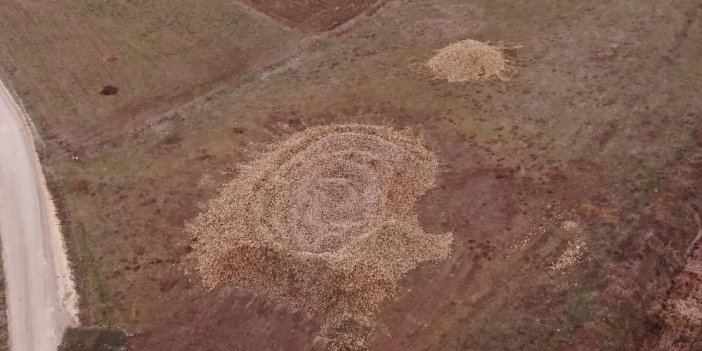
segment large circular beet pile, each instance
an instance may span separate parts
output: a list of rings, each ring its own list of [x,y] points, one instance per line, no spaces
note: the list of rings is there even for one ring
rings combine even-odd
[[[310,128],[281,142],[252,162],[244,166],[239,176],[223,187],[220,196],[211,201],[208,208],[189,224],[189,230],[198,238],[194,254],[197,260],[197,268],[207,286],[234,284],[248,287],[310,311],[320,319],[325,329],[350,316],[359,320],[365,318],[380,301],[394,290],[397,280],[419,262],[443,259],[450,252],[452,234],[428,235],[420,228],[415,211],[417,199],[433,186],[438,164],[436,158],[413,135],[386,127],[362,125],[334,125]]]

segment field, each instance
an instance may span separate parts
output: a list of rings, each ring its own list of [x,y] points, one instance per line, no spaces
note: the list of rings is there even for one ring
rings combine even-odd
[[[298,45],[299,34],[249,16],[240,8],[224,0],[193,1],[189,0],[155,1],[137,4],[133,2],[95,0],[63,1],[44,3],[29,1],[4,1],[0,6],[2,17],[0,28],[3,37],[1,55],[5,74],[15,82],[15,89],[31,110],[29,111],[46,136],[66,148],[81,149],[145,124],[154,117],[224,84],[236,84],[257,71],[281,59]],[[101,91],[108,85],[118,87],[117,95],[102,95]]]
[[[654,350],[664,329],[681,331],[669,300],[690,294],[679,276],[700,226],[699,215],[702,208],[702,65],[702,8],[697,1],[597,1],[578,3],[547,0],[523,1],[387,1],[334,30],[319,35],[304,32],[332,28],[334,21],[272,2],[245,1],[280,22],[225,1],[77,2],[55,1],[48,5],[14,0],[0,3],[0,65],[38,124],[45,143],[41,159],[60,205],[80,290],[83,324],[116,326],[133,333],[132,350],[324,349],[331,341],[320,333],[320,321],[308,311],[275,301],[255,291],[231,285],[206,290],[190,259],[195,243],[185,228],[239,171],[238,166],[257,157],[270,144],[309,127],[334,123],[365,123],[412,129],[440,159],[437,183],[418,204],[419,222],[426,233],[453,233],[454,249],[444,261],[422,264],[402,279],[397,293],[379,305],[368,345],[374,350]],[[440,48],[466,37],[503,46],[514,70],[504,78],[454,84],[435,79],[422,65]],[[680,350],[700,349],[700,340],[672,338]],[[116,96],[98,94],[107,83],[120,87]],[[345,2],[366,9],[369,1]],[[314,10],[330,8],[328,0]]]

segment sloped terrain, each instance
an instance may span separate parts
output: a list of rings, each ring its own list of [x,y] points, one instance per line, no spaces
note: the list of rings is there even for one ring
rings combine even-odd
[[[196,272],[192,253],[199,243],[185,228],[241,173],[241,167],[268,151],[267,146],[318,125],[358,123],[410,129],[439,160],[436,184],[416,205],[419,224],[425,233],[453,233],[453,249],[445,260],[420,264],[400,281],[397,292],[374,309],[373,333],[367,338],[370,350],[632,350],[656,348],[664,327],[678,323],[672,306],[695,290],[677,287],[699,227],[702,138],[702,65],[701,7],[698,2],[595,1],[577,4],[559,1],[405,1],[395,0],[335,31],[322,35],[304,35],[311,44],[292,57],[260,72],[241,84],[227,84],[181,106],[106,135],[90,134],[97,142],[77,151],[59,142],[65,134],[48,135],[42,158],[62,207],[79,276],[85,281],[84,322],[120,326],[135,334],[131,341],[133,350],[325,349],[335,335],[323,334],[319,316],[259,291],[225,284],[209,291]],[[515,69],[500,79],[454,83],[436,79],[424,66],[439,49],[466,38],[514,49],[503,52]],[[50,108],[44,100],[26,99],[33,111]],[[11,77],[16,86],[29,83],[25,74]],[[693,338],[685,339],[680,349],[694,350]],[[40,46],[32,56],[45,57]],[[68,117],[56,117],[59,125]]]
[[[11,0],[0,3],[0,58],[5,76],[11,81],[45,136],[60,142],[64,147],[78,150],[147,123],[152,118],[222,85],[237,84],[247,76],[289,55],[298,45],[299,34],[282,26],[253,17],[227,0],[202,2],[189,0],[136,2],[95,0],[38,2],[29,0]]]

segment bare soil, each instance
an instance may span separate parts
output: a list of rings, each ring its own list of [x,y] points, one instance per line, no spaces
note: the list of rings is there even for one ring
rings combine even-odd
[[[319,32],[332,29],[355,17],[376,3],[378,0],[355,0],[351,1],[339,0],[276,0],[272,1],[268,0],[241,0],[256,9],[270,16],[280,20],[292,26],[306,31]]]
[[[0,351],[5,351],[9,350],[8,328],[7,311],[6,299],[5,294],[6,294],[5,285],[4,270],[2,269],[3,263],[1,256],[0,258]],[[1,249],[1,242],[0,247]]]
[[[51,115],[55,122],[42,127],[48,145],[42,149],[44,165],[60,203],[82,290],[83,322],[119,326],[135,334],[131,341],[132,350],[326,349],[331,342],[321,335],[321,321],[311,313],[266,297],[258,291],[232,286],[206,290],[189,259],[196,242],[185,228],[218,194],[219,188],[239,176],[238,166],[257,158],[269,145],[309,127],[334,123],[359,123],[411,129],[424,136],[426,148],[439,157],[437,185],[421,199],[416,212],[425,233],[453,233],[455,248],[445,261],[422,264],[401,279],[397,293],[379,304],[369,346],[372,350],[636,350],[656,347],[667,322],[665,312],[684,292],[675,280],[685,265],[688,248],[697,235],[702,185],[702,104],[696,92],[701,91],[702,9],[698,2],[685,0],[651,3],[632,1],[575,3],[547,0],[522,2],[475,0],[462,15],[484,24],[466,38],[524,48],[504,54],[519,68],[510,81],[445,82],[414,68],[432,58],[434,51],[462,38],[437,31],[430,40],[417,40],[405,30],[417,22],[433,19],[458,23],[460,1],[389,1],[347,26],[322,36],[307,36],[308,47],[247,80],[223,80],[221,86],[179,107],[133,119],[128,124],[111,114],[95,114],[101,132],[94,132],[63,114],[49,114],[65,92],[52,99],[32,98],[38,79],[31,73],[9,74],[38,120]],[[306,36],[242,12],[240,21],[270,37],[241,35],[250,45],[247,54],[273,60]],[[25,53],[27,59],[2,60],[5,71],[33,72],[34,63],[47,57],[71,58],[70,40],[56,42],[61,51],[28,45],[12,45],[11,32],[1,31],[3,45]],[[239,39],[217,37],[208,23],[228,23],[193,19],[184,10],[179,17],[213,46],[238,46]],[[38,42],[52,36],[32,29],[57,21],[61,12],[46,12],[49,20],[13,22],[18,34]],[[95,83],[94,99],[121,99],[129,91],[124,84],[87,75]],[[563,269],[551,269],[575,243],[583,243],[580,257]],[[139,78],[161,87],[185,85],[169,74]],[[162,71],[156,58],[147,67],[134,65],[134,72]],[[98,93],[107,83],[120,87],[117,96],[103,96]],[[44,74],[45,85],[59,84],[66,76]],[[2,27],[11,21],[7,11],[0,11]],[[101,100],[85,100],[86,110],[99,105]],[[206,64],[182,64],[195,72]],[[151,45],[177,42],[155,38]],[[124,106],[138,110],[138,98]],[[692,338],[681,349],[694,350]],[[149,95],[156,106],[165,99]],[[86,138],[95,141],[78,150]]]
[[[667,350],[673,351],[694,350],[702,348],[702,343],[700,339],[702,324],[702,274],[700,267],[702,261],[701,250],[696,244],[682,272],[676,277],[668,299],[661,309],[664,329],[661,337],[653,349],[662,351]]]

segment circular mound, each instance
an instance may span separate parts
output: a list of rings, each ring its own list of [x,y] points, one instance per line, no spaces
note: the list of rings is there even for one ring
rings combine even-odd
[[[326,253],[339,253],[377,230],[382,220],[389,218],[405,219],[413,206],[412,202],[395,200],[399,198],[411,199],[420,195],[432,184],[437,162],[430,153],[409,136],[380,127],[360,126],[337,126],[313,128],[292,137],[278,146],[270,153],[250,165],[245,180],[237,185],[237,192],[247,189],[246,201],[234,204],[251,210],[249,231],[257,241],[288,250],[317,254]],[[238,199],[244,198],[242,194],[233,194]]]
[[[486,79],[494,76],[500,77],[501,72],[507,70],[507,61],[504,57],[501,48],[489,45],[478,41],[468,39],[451,44],[439,51],[426,64],[428,68],[432,70],[436,77],[441,79],[445,79],[451,82],[460,82],[472,80]]]
[[[197,269],[209,287],[225,284],[238,284],[259,290],[273,297],[307,309],[320,317],[324,325],[342,315],[364,315],[393,290],[396,281],[419,262],[442,259],[448,254],[452,240],[451,234],[429,235],[420,229],[415,210],[417,199],[433,186],[438,164],[436,158],[412,135],[386,127],[362,125],[337,125],[311,128],[296,134],[274,146],[254,161],[244,166],[238,177],[223,187],[219,196],[187,228],[197,239],[194,255],[197,260]]]

